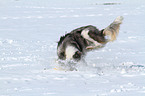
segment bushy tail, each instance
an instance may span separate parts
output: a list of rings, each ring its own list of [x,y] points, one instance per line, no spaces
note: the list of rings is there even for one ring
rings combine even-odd
[[[122,23],[123,19],[123,17],[122,16],[118,16],[113,22],[114,23],[111,23],[108,27],[104,29],[103,33],[105,36],[109,36],[109,40],[107,41],[112,41],[116,40],[117,35],[118,37],[120,25]]]

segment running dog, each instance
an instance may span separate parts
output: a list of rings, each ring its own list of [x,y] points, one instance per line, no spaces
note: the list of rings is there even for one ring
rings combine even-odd
[[[100,30],[98,29],[94,26],[90,25],[81,27],[74,30],[69,33],[68,33],[64,36],[61,37],[58,43],[57,50],[57,54],[59,59],[64,60],[73,60],[78,61],[82,59],[86,54],[88,51],[93,50],[95,50],[104,47],[106,43],[116,40],[116,36],[117,37],[119,33],[120,26],[121,22],[122,24],[123,18],[122,16],[118,16],[109,26],[104,29]]]

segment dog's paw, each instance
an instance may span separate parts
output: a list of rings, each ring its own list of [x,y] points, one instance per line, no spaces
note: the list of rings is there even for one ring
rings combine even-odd
[[[90,50],[97,49],[103,47],[103,45],[101,44],[99,44],[95,46],[87,46],[86,49]]]
[[[95,48],[93,47],[95,46],[90,46],[86,47],[86,49],[90,49],[90,50]]]

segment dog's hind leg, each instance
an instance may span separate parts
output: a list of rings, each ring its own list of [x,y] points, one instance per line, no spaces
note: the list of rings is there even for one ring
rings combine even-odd
[[[108,27],[104,29],[103,33],[105,36],[109,36],[108,42],[111,41],[117,40],[116,39],[117,35],[118,37],[120,25],[122,23],[123,19],[123,17],[122,16],[118,16],[114,21],[114,22],[109,25]]]

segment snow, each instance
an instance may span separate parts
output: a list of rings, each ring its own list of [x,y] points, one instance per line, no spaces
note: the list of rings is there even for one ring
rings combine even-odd
[[[0,96],[144,96],[145,94],[145,42],[144,23],[145,15],[145,2],[142,0],[87,0],[27,0],[1,0],[0,7]],[[81,26],[87,25],[91,24],[96,26],[100,29],[107,27],[117,16],[123,16],[124,18],[123,24],[121,26],[119,35],[116,41],[108,43],[104,48],[88,53],[85,59],[88,64],[78,63],[76,67],[78,71],[70,71],[58,69],[58,63],[56,62],[57,56],[56,52],[57,42],[61,36],[70,31]]]

